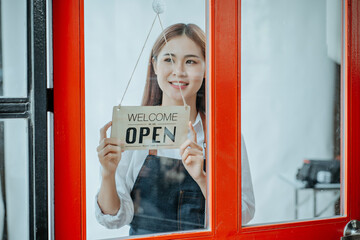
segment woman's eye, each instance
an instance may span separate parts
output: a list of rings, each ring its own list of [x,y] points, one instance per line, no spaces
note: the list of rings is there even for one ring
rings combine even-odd
[[[164,61],[167,62],[173,62],[175,61],[170,58],[165,58]]]
[[[195,64],[197,63],[193,60],[188,60],[187,59],[186,64]]]

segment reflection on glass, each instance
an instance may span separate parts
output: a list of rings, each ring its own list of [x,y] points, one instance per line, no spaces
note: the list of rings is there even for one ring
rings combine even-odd
[[[28,164],[28,145],[27,120],[7,120],[3,121],[0,121],[0,202],[0,239],[29,239],[29,199]]]
[[[3,92],[0,97],[27,97],[27,51],[26,47],[27,43],[26,18],[26,0],[21,0],[19,1],[1,1],[0,6],[0,30],[0,88],[3,87]]]
[[[341,65],[341,0],[292,0],[242,0],[241,5],[241,88],[242,132],[246,140],[253,181],[256,203],[256,212],[254,218],[249,224],[256,224],[304,219],[330,217],[342,214],[343,203],[340,199],[340,167],[343,160],[341,141],[342,133],[342,110],[341,92],[342,86],[340,73]]]
[[[205,1],[176,1],[166,2],[166,10],[160,17],[165,28],[164,33],[158,22],[155,23],[141,57],[122,104],[128,106],[165,106],[184,105],[184,101],[191,107],[190,120],[193,124],[189,129],[188,141],[179,149],[167,149],[127,150],[121,153],[121,143],[117,140],[109,138],[108,130],[112,124],[107,124],[101,129],[99,142],[99,129],[111,120],[112,107],[119,104],[155,16],[150,1],[146,4],[142,1],[130,1],[88,2],[85,6],[86,94],[87,162],[87,200],[87,235],[96,238],[118,237],[132,235],[205,229],[205,200],[206,192],[205,151],[204,147],[206,123],[205,100],[205,69],[206,39],[204,31],[205,27]],[[104,228],[119,228],[114,232]],[[188,13],[178,15],[179,11]],[[182,22],[195,24],[177,24]],[[95,148],[99,154],[93,153]],[[99,18],[100,13],[104,18]]]

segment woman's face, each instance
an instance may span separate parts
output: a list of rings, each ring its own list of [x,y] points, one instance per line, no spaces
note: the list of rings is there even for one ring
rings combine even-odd
[[[182,35],[171,40],[162,48],[158,55],[156,60],[153,61],[154,70],[157,77],[159,85],[163,93],[162,105],[183,105],[182,96],[181,98],[180,87],[188,105],[196,104],[196,95],[202,84],[205,74],[205,60],[200,47],[193,41],[185,35]]]

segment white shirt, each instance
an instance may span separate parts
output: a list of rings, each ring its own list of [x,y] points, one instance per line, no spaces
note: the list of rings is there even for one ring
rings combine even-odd
[[[95,213],[97,221],[104,226],[111,229],[118,228],[130,224],[133,218],[134,212],[133,202],[130,196],[132,189],[141,168],[149,152],[148,150],[133,150],[131,151],[126,151],[122,153],[122,157],[117,168],[115,177],[117,192],[120,199],[120,208],[116,215],[111,215],[103,214],[97,202],[97,194],[95,198]],[[255,205],[248,161],[245,146],[242,140],[242,165],[243,169],[242,180],[242,204],[243,224],[251,220],[254,214],[254,209]],[[202,121],[199,113],[193,125],[197,135],[197,143],[201,146],[203,146],[204,140],[204,134]],[[157,149],[157,155],[160,156],[172,158],[181,159],[179,149]],[[204,153],[204,159],[205,157],[205,151]]]

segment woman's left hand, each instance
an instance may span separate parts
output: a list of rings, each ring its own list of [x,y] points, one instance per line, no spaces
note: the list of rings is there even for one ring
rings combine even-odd
[[[197,135],[190,121],[189,123],[189,127],[191,134],[191,138],[186,140],[180,147],[180,153],[182,160],[184,166],[192,178],[196,181],[204,195],[206,198],[206,173],[204,170],[204,165],[203,148],[197,144]]]

